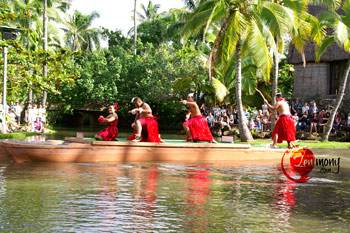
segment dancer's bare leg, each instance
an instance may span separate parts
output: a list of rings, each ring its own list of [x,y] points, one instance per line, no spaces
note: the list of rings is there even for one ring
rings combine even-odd
[[[293,149],[295,146],[294,142],[290,141],[286,142],[288,143],[288,149]]]
[[[271,145],[271,148],[277,148],[277,143],[278,137],[277,133],[272,139],[273,141]]]
[[[140,141],[141,139],[142,126],[140,121],[138,120],[136,120],[134,125],[135,133],[135,139],[132,141]]]
[[[190,130],[187,126],[184,125],[183,127],[186,133],[186,138],[188,141],[192,141],[192,136]]]

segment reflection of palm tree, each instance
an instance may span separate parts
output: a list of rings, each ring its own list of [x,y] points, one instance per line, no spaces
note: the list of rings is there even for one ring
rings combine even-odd
[[[100,30],[92,27],[92,23],[94,19],[100,16],[96,11],[88,15],[85,15],[81,13],[76,11],[65,24],[66,28],[64,29],[66,32],[66,42],[69,47],[74,51],[80,50],[91,51],[95,48],[100,46],[99,40],[100,36]]]
[[[141,20],[142,21],[153,20],[157,18],[159,16],[158,11],[161,5],[152,3],[152,1],[149,1],[147,7],[143,4],[141,4],[141,7],[143,11],[143,13],[138,13],[138,15]]]

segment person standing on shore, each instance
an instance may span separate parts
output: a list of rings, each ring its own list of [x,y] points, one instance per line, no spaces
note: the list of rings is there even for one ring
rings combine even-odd
[[[276,100],[276,104],[274,105],[269,104],[269,103],[260,91],[257,90],[260,94],[264,100],[270,110],[275,111],[277,111],[278,115],[278,119],[276,122],[275,127],[273,130],[272,134],[272,138],[273,142],[271,146],[273,148],[277,148],[277,143],[282,143],[283,141],[287,141],[289,150],[295,146],[293,142],[296,140],[296,129],[294,120],[290,112],[290,108],[288,103],[287,102],[282,96],[283,95],[279,93],[275,95]]]

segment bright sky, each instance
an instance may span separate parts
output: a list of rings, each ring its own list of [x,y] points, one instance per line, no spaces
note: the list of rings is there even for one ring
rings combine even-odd
[[[125,34],[133,27],[133,20],[132,20],[134,4],[134,0],[72,0],[72,8],[86,14],[91,12],[96,11],[100,14],[99,18],[95,20],[94,26],[97,27],[101,26],[112,30],[119,29]],[[159,12],[162,12],[172,8],[180,8],[184,6],[183,1],[181,0],[152,0],[152,2],[156,4],[160,4],[160,8]],[[141,12],[141,3],[147,6],[149,0],[138,0],[138,12]]]

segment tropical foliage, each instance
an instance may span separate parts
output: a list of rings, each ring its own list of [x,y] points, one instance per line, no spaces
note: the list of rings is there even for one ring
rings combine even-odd
[[[319,19],[320,17],[320,24],[325,28],[330,29],[328,34],[322,38],[321,42],[318,45],[318,49],[316,52],[316,58],[319,59],[329,46],[336,43],[347,52],[350,52],[350,1],[346,0],[341,3],[336,1],[320,14]],[[350,59],[348,59],[346,63],[346,67],[344,73],[343,73],[339,83],[339,91],[336,99],[335,104],[332,109],[329,119],[325,127],[325,132],[322,136],[322,141],[328,141],[329,136],[333,127],[334,120],[345,94],[345,90],[348,82],[350,71]]]

